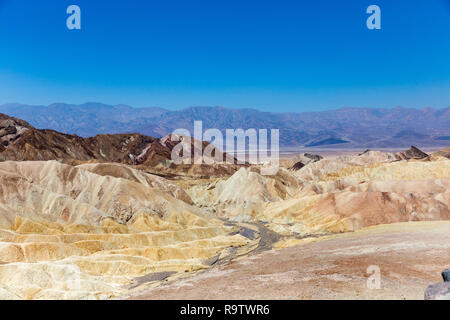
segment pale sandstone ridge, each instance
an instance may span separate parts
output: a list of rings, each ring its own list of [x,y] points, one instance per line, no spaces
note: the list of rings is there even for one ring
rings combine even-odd
[[[345,155],[327,159],[321,159],[320,161],[312,163],[303,168],[294,174],[301,180],[311,181],[312,180],[319,180],[322,175],[334,172],[350,166],[365,166],[377,163],[383,163],[397,161],[397,157],[392,153],[389,153],[377,151],[367,151],[358,156]]]
[[[298,194],[285,202],[273,203],[268,204],[262,215],[269,217],[284,230],[296,230],[301,233],[322,232],[339,232],[352,231],[368,226],[378,224],[408,221],[433,220],[450,220],[450,161],[429,162],[412,160],[388,162],[389,155],[383,155],[374,153],[375,160],[368,158],[367,154],[353,159],[348,159],[342,167],[333,162],[324,163],[319,171],[315,172],[306,166],[295,174],[306,185]],[[309,180],[312,172],[316,177],[314,181]],[[293,223],[293,226],[286,226],[286,222]],[[316,165],[324,160],[311,164]],[[305,181],[301,178],[306,176]]]
[[[220,217],[229,218],[235,217],[239,220],[250,220],[255,210],[260,208],[261,203],[285,200],[294,194],[302,187],[302,183],[285,169],[280,168],[275,176],[262,176],[257,168],[241,168],[228,179],[222,179],[194,186],[187,190],[194,202],[201,207],[207,207]]]
[[[209,207],[220,216],[237,221],[265,221],[268,227],[283,235],[305,235],[353,231],[372,225],[399,222],[450,219],[450,162],[445,157],[433,162],[419,151],[413,149],[399,154],[412,158],[416,157],[424,159],[401,160],[397,154],[372,151],[368,151],[358,156],[340,156],[333,159],[323,159],[311,162],[296,171],[281,170],[274,176],[262,176],[254,169],[241,169],[231,177],[207,184],[192,187],[188,192],[195,203]]]
[[[228,248],[244,246],[250,241],[236,233],[236,228],[224,226],[223,222],[205,214],[199,209],[191,205],[189,196],[181,189],[163,178],[143,173],[119,164],[92,164],[75,167],[54,161],[36,162],[4,162],[0,163],[0,275],[0,298],[39,299],[106,298],[115,296],[124,290],[124,285],[132,283],[133,279],[151,273],[164,271],[183,272],[207,268],[206,260],[225,253]]]
[[[108,163],[106,164],[103,163],[99,164],[87,164],[79,165],[76,167],[102,176],[110,176],[118,178],[121,178],[137,182],[146,186],[155,188],[164,191],[172,196],[189,204],[193,204],[192,200],[185,191],[176,185],[163,178],[134,169],[130,167],[118,164]]]
[[[432,159],[437,158],[446,157],[444,158],[450,159],[450,147],[446,148],[445,148],[437,152],[433,153],[430,157],[432,157]]]

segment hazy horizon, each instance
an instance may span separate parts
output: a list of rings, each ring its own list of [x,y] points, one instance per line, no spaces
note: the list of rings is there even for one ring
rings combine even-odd
[[[231,107],[224,105],[191,105],[169,108],[162,107],[157,105],[137,106],[125,103],[115,103],[111,104],[97,101],[88,101],[81,103],[59,102],[55,102],[47,104],[31,104],[19,102],[12,102],[0,103],[0,107],[5,106],[12,106],[16,105],[20,106],[41,107],[49,107],[55,105],[82,106],[93,105],[101,105],[111,107],[115,107],[124,106],[136,109],[145,109],[156,108],[163,109],[166,111],[180,111],[192,108],[222,108],[230,110],[254,110],[259,112],[282,113],[299,113],[318,112],[333,111],[349,109],[384,109],[389,110],[397,108],[412,109],[419,110],[430,109],[439,110],[449,108],[450,104],[446,106],[434,107],[427,106],[419,107],[397,105],[390,107],[353,107],[345,106],[333,108],[325,108],[318,110],[312,110],[305,108],[299,111],[284,111],[276,110],[272,111],[268,110],[262,110],[261,108],[248,106],[246,107]],[[88,106],[91,107],[95,106]]]

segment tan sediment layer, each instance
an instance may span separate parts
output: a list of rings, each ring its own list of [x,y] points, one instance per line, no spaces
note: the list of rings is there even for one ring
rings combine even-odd
[[[162,178],[143,173],[122,165],[114,164],[83,165],[75,167],[54,161],[42,162],[0,162],[0,299],[86,299],[111,298],[121,293],[134,278],[160,271],[188,272],[209,267],[204,261],[220,254],[227,248],[245,246],[250,240],[238,234],[230,235],[237,228],[224,225],[222,221],[206,215],[199,209],[191,205],[191,199],[182,189]]]
[[[334,235],[322,238],[298,240],[291,247],[278,250],[267,251],[259,255],[233,262],[207,271],[194,277],[127,297],[131,299],[214,299],[232,300],[237,299],[423,299],[424,290],[431,283],[441,281],[440,272],[450,265],[450,221],[435,221],[433,222],[410,222],[376,226],[363,229],[356,232]],[[373,275],[373,271],[368,272],[368,266],[378,266],[381,273],[380,289],[372,289],[367,285],[369,277]]]

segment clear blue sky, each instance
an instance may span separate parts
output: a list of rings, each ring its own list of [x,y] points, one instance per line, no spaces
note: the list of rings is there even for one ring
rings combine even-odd
[[[94,101],[115,104],[122,103],[140,107],[155,106],[175,109],[191,106],[219,105],[234,108],[248,107],[268,111],[309,111],[348,107],[446,107],[450,105],[450,0],[387,0],[304,1],[296,0],[157,0],[107,0],[0,0],[0,103],[17,102],[32,104],[48,104],[54,102],[80,103]],[[66,27],[66,7],[71,4],[80,5],[82,13],[82,31],[69,31]],[[371,4],[380,5],[382,14],[382,29],[371,31],[366,28],[366,7]]]

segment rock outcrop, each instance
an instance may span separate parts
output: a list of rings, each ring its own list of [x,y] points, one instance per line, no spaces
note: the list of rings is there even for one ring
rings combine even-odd
[[[427,157],[429,155],[427,154],[416,147],[415,146],[411,146],[411,148],[405,151],[399,152],[398,152],[395,154],[399,159],[400,160],[419,159],[423,159]]]
[[[8,146],[19,138],[23,134],[27,131],[32,127],[26,122],[19,119],[13,118],[8,117],[0,113],[0,152],[3,152]]]
[[[172,157],[172,150],[180,143],[188,143],[191,151],[189,162],[193,163],[194,151],[198,149],[207,150],[210,156],[203,160],[207,163],[222,162],[226,161],[226,154],[221,153],[218,149],[206,142],[192,139],[188,141],[185,137],[177,135],[169,135],[162,138],[156,138],[139,134],[103,134],[88,138],[84,138],[74,135],[65,134],[50,130],[38,130],[26,122],[0,113],[0,161],[12,160],[16,161],[45,160],[61,160],[67,163],[86,162],[114,162],[135,165],[155,166],[159,164],[171,163]],[[232,163],[236,164],[236,160],[231,158]],[[180,151],[180,157],[184,154]]]
[[[439,283],[428,286],[425,292],[425,300],[450,300],[450,269],[447,269],[442,272],[442,276],[444,281],[443,283]]]
[[[295,171],[296,171],[302,168],[308,164],[311,163],[319,161],[324,158],[322,156],[313,154],[305,153],[304,153],[297,156],[293,159],[294,163],[294,165],[289,169]]]
[[[431,285],[426,289],[425,294],[425,300],[450,300],[450,282],[443,282],[445,283],[440,283],[432,285]]]
[[[442,272],[442,275],[444,282],[450,282],[450,268],[446,269]]]
[[[342,156],[331,159],[325,159],[309,164],[295,172],[282,169],[274,176],[262,176],[254,168],[242,169],[229,178],[203,185],[193,187],[187,191],[195,203],[210,208],[219,216],[237,221],[263,221],[275,232],[286,235],[296,234],[301,236],[339,232],[353,231],[373,225],[409,221],[450,220],[450,161],[399,160],[394,154],[370,151],[358,156]]]

